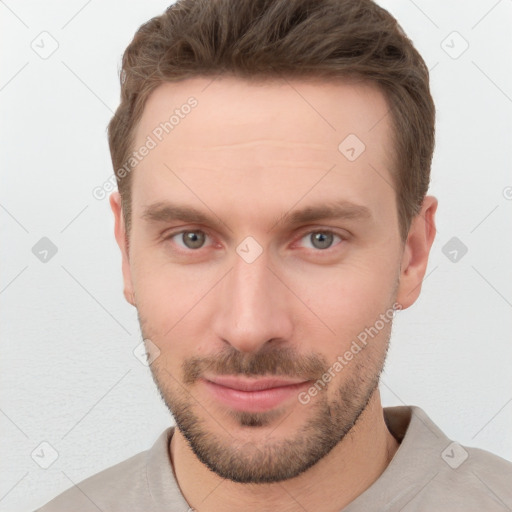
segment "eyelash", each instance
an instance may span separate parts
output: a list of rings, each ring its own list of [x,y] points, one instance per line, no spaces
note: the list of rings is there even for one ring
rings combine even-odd
[[[345,237],[333,230],[329,229],[319,229],[318,228],[300,234],[299,240],[300,240],[315,233],[319,233],[331,235],[340,239],[339,243],[325,249],[318,249],[312,248],[307,250],[311,250],[317,253],[328,253],[343,242],[347,241],[347,237]],[[202,229],[195,229],[183,229],[179,231],[170,233],[165,236],[164,241],[171,241],[175,237],[184,233],[189,232],[199,232],[204,233],[207,237],[212,238],[208,232]],[[189,253],[198,252],[202,249],[204,249],[204,246],[197,249],[192,249],[182,247],[178,250]]]

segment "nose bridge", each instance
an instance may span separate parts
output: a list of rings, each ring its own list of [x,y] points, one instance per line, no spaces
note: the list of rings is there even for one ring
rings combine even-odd
[[[218,311],[215,322],[216,334],[239,351],[248,352],[258,351],[267,342],[276,338],[290,338],[292,325],[287,309],[286,297],[283,292],[283,286],[267,266],[271,266],[269,254],[264,251],[253,260],[245,256],[243,252],[238,252],[245,247],[241,243],[233,259],[233,267],[223,282],[220,293]]]
[[[247,261],[240,257],[235,258],[232,274],[232,288],[233,298],[236,299],[234,306],[240,309],[240,313],[250,317],[258,313],[267,301],[267,297],[270,293],[272,284],[269,281],[270,270],[268,268],[269,261],[267,255],[262,254],[252,262]]]

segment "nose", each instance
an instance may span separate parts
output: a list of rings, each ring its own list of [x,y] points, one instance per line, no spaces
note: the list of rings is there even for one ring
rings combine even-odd
[[[255,261],[249,263],[235,253],[232,269],[220,283],[215,298],[217,305],[217,309],[214,315],[214,331],[217,337],[241,352],[257,352],[271,342],[281,345],[291,338],[293,329],[292,314],[293,305],[289,292],[277,276],[278,272],[271,267],[266,251],[261,254]]]

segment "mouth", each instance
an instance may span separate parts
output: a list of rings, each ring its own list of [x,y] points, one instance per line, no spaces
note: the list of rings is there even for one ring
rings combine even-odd
[[[228,375],[222,376],[204,376],[200,381],[214,400],[230,408],[241,411],[254,412],[262,412],[270,410],[292,398],[296,398],[298,393],[304,388],[310,385],[310,381],[306,381],[302,379],[287,379],[274,377],[264,378],[251,378]]]

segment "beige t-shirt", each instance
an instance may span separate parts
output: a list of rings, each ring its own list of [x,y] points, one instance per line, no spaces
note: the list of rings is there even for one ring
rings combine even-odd
[[[384,473],[368,489],[343,509],[343,512],[492,512],[512,511],[512,463],[481,449],[464,447],[449,440],[421,409],[415,406],[384,408],[385,421],[390,431],[401,444]],[[36,512],[186,512],[191,510],[181,492],[175,479],[169,455],[168,446],[175,427],[171,427],[164,431],[150,450],[138,454],[120,463],[90,477],[64,492]]]

